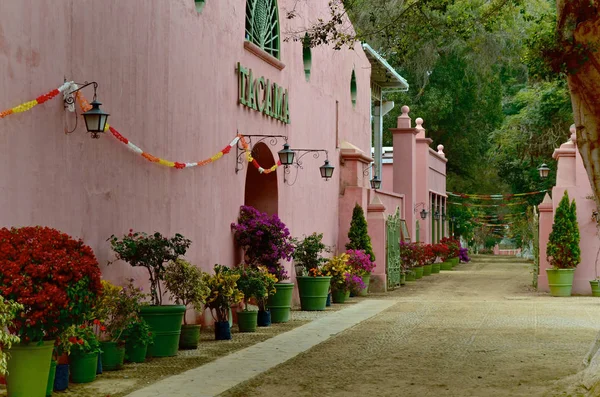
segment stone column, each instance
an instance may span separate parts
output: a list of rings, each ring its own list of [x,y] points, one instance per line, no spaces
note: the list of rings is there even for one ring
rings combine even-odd
[[[376,259],[376,266],[371,276],[371,282],[369,290],[372,292],[387,292],[386,257],[386,219],[385,212],[386,208],[375,193],[372,202],[368,205],[367,216],[368,232],[371,239],[372,246]]]
[[[397,124],[397,128],[391,130],[393,137],[393,192],[405,195],[405,219],[412,238],[415,234],[415,220],[414,209],[416,202],[416,135],[419,131],[411,127],[411,120],[408,114],[410,110],[408,106],[402,106],[402,115],[398,116]]]
[[[546,250],[553,223],[553,205],[552,200],[548,194],[546,194],[542,203],[538,206],[539,216],[539,263],[538,286],[538,290],[543,291],[549,291],[548,280],[546,271],[550,266],[546,258]]]
[[[429,219],[422,220],[419,211],[423,208],[429,211],[430,194],[429,181],[429,152],[430,146],[433,140],[426,137],[426,130],[422,127],[423,119],[419,118],[415,119],[417,132],[416,139],[416,192],[415,205],[423,203],[415,214],[415,222],[419,222],[420,228],[420,240],[425,243],[431,243],[431,223]]]

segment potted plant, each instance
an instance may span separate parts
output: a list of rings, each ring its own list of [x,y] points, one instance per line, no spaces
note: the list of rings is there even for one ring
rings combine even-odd
[[[130,362],[137,363],[143,363],[146,358],[148,346],[153,343],[153,335],[150,327],[142,317],[136,317],[131,319],[123,331],[122,336],[126,342],[125,347],[125,359]]]
[[[206,307],[210,309],[215,321],[215,340],[230,340],[231,336],[230,325],[228,316],[231,306],[241,302],[244,296],[237,286],[237,282],[240,276],[239,274],[224,266],[216,264],[214,267],[214,275],[206,273],[203,276],[205,285],[209,287],[210,293],[206,301]]]
[[[78,326],[74,326],[74,335],[66,341],[71,344],[70,349],[70,380],[74,383],[88,383],[95,380],[98,360],[98,356],[101,352],[99,341],[92,326],[85,324]]]
[[[20,304],[6,299],[0,295],[0,346],[3,346],[0,350],[0,375],[6,376],[7,372],[7,367],[9,356],[7,352],[13,344],[17,344],[20,342],[20,338],[16,335],[12,334],[7,330],[13,326],[13,322],[18,312],[22,311],[24,307]]]
[[[329,259],[322,269],[323,273],[331,276],[331,292],[333,303],[344,303],[349,296],[351,289],[361,289],[365,287],[361,277],[359,277],[348,263],[349,257],[348,253],[344,253]]]
[[[440,243],[444,244],[448,247],[449,251],[446,261],[450,264],[450,268],[446,269],[442,268],[442,270],[452,270],[453,267],[458,265],[459,261],[460,247],[460,242],[456,239],[445,237],[440,240]]]
[[[432,273],[432,264],[436,258],[432,248],[431,244],[426,244],[422,243],[418,245],[418,255],[419,261],[423,268],[423,276],[430,276]]]
[[[375,262],[372,261],[370,255],[363,250],[348,250],[345,252],[349,255],[348,262],[349,266],[353,269],[355,273],[361,277],[364,288],[356,290],[356,295],[363,296],[367,296],[370,282],[370,277],[371,273],[375,267]]]
[[[53,351],[53,359],[56,363],[56,371],[53,383],[53,391],[62,391],[68,389],[70,371],[69,370],[69,356],[72,346],[78,343],[75,326],[70,326],[61,333],[56,339]]]
[[[101,350],[102,350],[101,357],[102,369],[108,371],[121,369],[124,362],[126,341],[122,334],[130,319],[138,317],[141,309],[141,303],[145,296],[140,289],[135,287],[131,278],[128,285],[124,287],[115,286],[106,280],[102,280],[103,289],[103,293],[94,313],[95,317],[94,324],[99,335]]]
[[[154,342],[148,352],[149,356],[162,357],[173,356],[177,354],[182,322],[186,308],[182,305],[162,305],[163,296],[161,283],[164,279],[167,263],[174,261],[185,254],[192,242],[180,234],[168,238],[157,232],[151,235],[140,232],[134,232],[130,229],[130,233],[119,238],[113,235],[108,239],[117,258],[126,262],[135,267],[143,267],[148,271],[150,287],[151,305],[143,305],[140,314],[150,326],[155,337]]]
[[[240,332],[255,332],[258,325],[259,313],[262,312],[261,321],[261,326],[266,326],[270,325],[270,312],[266,311],[265,307],[268,296],[275,291],[276,278],[263,267],[254,267],[242,264],[238,267],[237,271],[240,276],[237,282],[238,289],[244,294],[244,309],[237,312],[238,324]],[[253,298],[258,305],[259,310],[249,310],[248,304]]]
[[[280,323],[289,321],[291,308],[292,295],[294,284],[287,281],[289,277],[285,269],[281,264],[280,260],[290,260],[294,251],[294,245],[288,229],[277,215],[270,215],[261,212],[250,206],[241,206],[237,224],[232,222],[231,226],[236,244],[244,250],[244,262],[249,265],[258,266],[265,266],[268,270],[278,281],[275,287],[275,292],[269,296],[266,307],[270,312],[272,323]]]
[[[576,213],[576,204],[574,199],[571,203],[566,190],[554,214],[554,222],[550,235],[546,251],[547,259],[552,268],[546,269],[550,291],[552,296],[570,296],[571,294],[575,268],[580,262],[580,250],[579,243],[580,239]]]
[[[198,311],[202,311],[203,306],[210,291],[204,283],[203,273],[199,268],[180,258],[170,263],[167,267],[165,273],[165,286],[177,304],[182,304],[185,308],[179,343],[179,347],[183,349],[197,349],[200,335],[200,324],[188,324],[186,315],[188,307],[192,307]]]
[[[399,247],[399,251],[401,262],[402,267],[406,275],[406,281],[416,281],[416,275],[415,268],[417,263],[415,245],[412,243],[408,243],[400,240]]]
[[[8,396],[45,396],[49,376],[52,353],[56,337],[69,325],[81,323],[92,309],[96,300],[96,296],[101,292],[100,271],[97,261],[90,247],[54,229],[36,226],[19,228],[0,228],[0,267],[4,275],[0,279],[0,295],[7,299],[21,304],[24,308],[12,321],[12,325],[8,327],[10,333],[19,337],[22,343],[12,345],[9,354],[7,384]]]
[[[433,251],[436,259],[432,265],[432,274],[439,273],[445,260],[449,254],[449,249],[446,244],[439,243],[432,245]],[[449,265],[445,265],[446,269],[446,271]]]
[[[293,256],[296,267],[298,288],[300,297],[302,310],[312,311],[316,310],[320,311],[325,309],[331,281],[331,276],[325,275],[321,270],[321,266],[328,260],[322,256],[322,252],[328,252],[331,250],[322,242],[323,234],[314,233],[301,240],[294,239],[296,246]]]
[[[461,247],[459,251],[459,261],[463,263],[467,263],[470,261],[470,257],[468,255],[468,248],[464,247],[466,248]]]

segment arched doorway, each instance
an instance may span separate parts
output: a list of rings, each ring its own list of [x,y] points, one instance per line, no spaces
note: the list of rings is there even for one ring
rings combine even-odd
[[[253,207],[270,215],[278,213],[278,196],[277,173],[273,172],[268,174],[260,174],[256,167],[248,162],[247,167],[247,172],[245,186],[245,205]],[[259,142],[254,147],[252,151],[252,157],[257,160],[261,167],[265,169],[271,168],[276,163],[270,149],[266,144]]]

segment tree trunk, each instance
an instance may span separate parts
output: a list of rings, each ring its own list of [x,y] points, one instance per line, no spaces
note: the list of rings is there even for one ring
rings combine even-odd
[[[582,157],[596,200],[600,199],[600,58],[600,19],[598,12],[589,8],[589,1],[573,0],[558,0],[558,31],[564,37],[572,34],[575,44],[581,44],[590,49],[582,53],[573,53],[566,58],[568,67],[576,70],[567,77],[571,96],[575,123],[577,130],[577,146]],[[568,26],[575,26],[574,30],[570,32],[566,31]]]

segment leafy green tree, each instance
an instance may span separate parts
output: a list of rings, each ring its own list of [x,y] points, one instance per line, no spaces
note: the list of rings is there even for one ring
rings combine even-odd
[[[350,227],[348,235],[350,241],[346,244],[346,249],[360,250],[364,250],[366,254],[370,255],[372,261],[375,261],[375,256],[372,249],[371,240],[368,234],[367,221],[366,221],[362,207],[357,203],[354,208]]]
[[[580,239],[579,230],[576,215],[576,205],[574,200],[570,203],[569,197],[566,190],[556,210],[553,227],[549,239],[546,252],[548,261],[554,268],[563,269],[575,268],[580,262],[580,249],[579,245]]]

